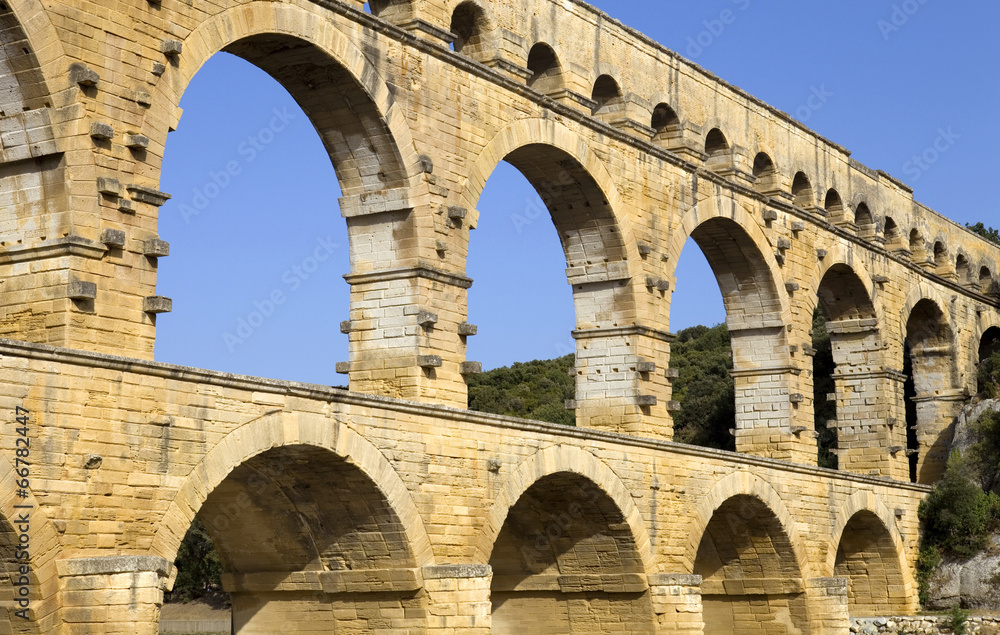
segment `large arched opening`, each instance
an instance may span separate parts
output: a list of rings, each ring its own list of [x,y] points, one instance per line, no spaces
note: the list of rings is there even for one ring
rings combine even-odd
[[[533,127],[526,131],[504,131],[483,154],[480,168],[483,187],[471,184],[466,196],[479,210],[479,224],[470,241],[467,272],[477,282],[470,292],[470,322],[489,311],[494,324],[505,324],[506,333],[481,332],[469,340],[469,356],[506,357],[523,342],[532,342],[536,352],[521,360],[558,357],[567,364],[553,380],[561,386],[570,377],[576,388],[561,401],[547,404],[549,415],[528,415],[564,423],[574,420],[555,410],[575,408],[577,423],[589,425],[588,405],[605,406],[591,397],[605,394],[608,380],[634,384],[635,377],[617,377],[608,371],[609,358],[607,348],[628,340],[627,334],[610,332],[611,328],[627,324],[624,318],[634,306],[625,238],[604,185],[598,184],[603,168],[593,156],[577,156],[548,139],[555,131]],[[551,307],[559,296],[566,297],[558,324],[552,320],[537,325],[526,319],[522,308],[525,297],[546,297]],[[470,402],[473,406],[481,378],[470,379]],[[497,269],[497,261],[510,261],[516,255],[503,276]],[[529,405],[535,398],[529,394],[523,401]],[[500,188],[491,191],[495,177]]]
[[[826,333],[828,340],[813,339],[817,355],[814,361],[814,370],[824,371],[814,375],[814,385],[825,389],[832,383],[834,390],[821,402],[817,394],[816,408],[817,418],[833,414],[832,421],[817,421],[820,437],[821,465],[824,452],[832,453],[827,444],[831,442],[838,448],[836,466],[847,471],[867,474],[873,472],[905,478],[905,471],[900,466],[898,474],[887,470],[892,459],[890,449],[898,445],[897,436],[901,437],[902,426],[894,424],[893,404],[881,396],[895,393],[896,383],[893,376],[883,371],[881,340],[878,321],[871,294],[866,284],[850,266],[841,263],[831,266],[825,273],[818,288],[814,325]],[[898,448],[891,451],[899,456],[899,462],[903,459],[902,449]],[[833,367],[825,367],[827,354]]]
[[[725,501],[713,514],[700,540],[693,573],[702,576],[702,600],[706,635],[794,633],[810,632],[803,578],[791,540],[775,513],[759,498],[749,495],[737,495]]]
[[[558,472],[541,478],[525,491],[509,511],[494,544],[490,560],[493,571],[491,596],[493,606],[492,633],[512,635],[622,632],[633,633],[654,633],[654,621],[644,566],[636,541],[622,512],[608,494],[586,477],[567,472]]]
[[[847,579],[848,609],[851,617],[867,617],[893,615],[903,615],[909,612],[908,594],[897,548],[886,526],[878,516],[870,511],[865,510],[855,514],[844,528],[837,549],[834,576]]]
[[[938,303],[924,297],[915,303],[909,313],[906,324],[906,338],[904,344],[904,370],[907,380],[904,396],[906,407],[907,428],[911,430],[907,443],[910,454],[911,481],[928,484],[935,482],[944,471],[954,428],[954,419],[966,397],[963,392],[955,389],[957,368],[955,356],[953,331],[948,318]]]
[[[378,629],[405,630],[426,617],[426,597],[414,568],[420,565],[399,512],[390,503],[385,490],[355,463],[326,449],[310,445],[287,445],[262,452],[235,467],[213,488],[198,510],[198,517],[218,551],[222,572],[222,585],[232,598],[232,631],[247,633],[313,630],[332,632],[371,632]]]
[[[347,383],[334,373],[335,362],[348,359],[348,339],[336,325],[349,318],[350,287],[342,279],[344,273],[377,270],[395,257],[376,246],[413,230],[410,210],[391,208],[373,217],[365,207],[389,198],[385,192],[406,192],[407,174],[388,123],[369,91],[348,67],[318,45],[285,34],[265,33],[238,38],[208,60],[186,85],[182,105],[186,112],[177,132],[171,134],[162,168],[162,187],[176,194],[160,211],[159,237],[170,242],[172,259],[146,258],[159,275],[158,292],[174,299],[174,311],[162,319],[156,354],[158,360],[255,375],[330,384]],[[357,356],[364,333],[352,334],[352,356]]]
[[[698,347],[718,352],[721,344],[728,360],[715,354],[711,360],[700,354],[698,364],[691,363],[684,354],[688,336],[682,337],[672,345],[682,356],[671,359],[671,365],[680,376],[674,380],[681,406],[674,418],[679,440],[696,444],[768,455],[774,449],[764,435],[789,434],[790,403],[788,393],[772,387],[788,383],[782,368],[787,367],[787,351],[780,298],[769,266],[753,238],[741,224],[729,217],[713,216],[692,227],[684,251],[694,243],[704,256],[721,294],[725,315],[724,331],[690,334],[699,339],[710,338]],[[696,387],[704,382],[688,384],[688,375],[710,376],[716,385],[706,385],[703,391]],[[675,294],[671,301],[671,325],[682,299]],[[759,403],[762,394],[774,402],[765,406]],[[701,280],[700,294],[705,294],[705,281]],[[678,272],[677,289],[683,288]],[[702,362],[710,363],[711,368],[701,368]],[[757,390],[766,383],[768,390]]]

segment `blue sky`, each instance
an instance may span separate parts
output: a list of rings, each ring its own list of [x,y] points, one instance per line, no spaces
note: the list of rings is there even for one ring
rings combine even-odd
[[[336,385],[347,381],[333,371],[335,362],[347,360],[347,339],[338,328],[348,314],[346,226],[337,206],[339,191],[332,166],[315,131],[290,96],[261,70],[223,53],[208,62],[185,93],[180,127],[168,138],[161,188],[175,196],[160,212],[160,236],[171,243],[171,256],[160,261],[157,292],[174,299],[174,311],[158,318],[156,358],[161,361],[255,375]],[[997,118],[1000,3],[964,2],[959,10],[941,0],[806,2],[799,0],[715,0],[703,3],[666,0],[604,0],[596,6],[778,108],[801,117],[812,129],[851,150],[857,160],[895,175],[915,188],[917,199],[957,221],[1000,225],[995,201],[982,189],[996,180],[993,150],[1000,142]],[[512,213],[529,207],[538,197],[516,170],[502,163],[482,194],[479,227],[472,234],[468,273],[476,282],[470,293],[470,321],[480,326],[480,335],[470,339],[469,358],[491,367],[572,352],[573,303],[563,272],[565,264],[552,223],[543,217],[525,228],[511,222]],[[672,330],[725,320],[715,280],[693,242],[681,257],[671,319]],[[911,159],[933,145],[943,130],[958,136],[933,164],[918,169]],[[817,111],[802,108],[816,90],[829,96]]]

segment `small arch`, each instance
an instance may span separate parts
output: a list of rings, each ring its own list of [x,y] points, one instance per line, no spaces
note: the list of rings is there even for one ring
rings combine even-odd
[[[844,211],[844,205],[841,197],[838,191],[834,189],[830,189],[827,193],[824,202],[824,208],[829,215],[839,214]]]
[[[801,171],[795,174],[793,179],[791,192],[793,196],[794,204],[803,208],[808,208],[813,206],[815,202],[813,191],[809,178]]]
[[[705,147],[706,154],[711,158],[722,156],[726,154],[730,149],[729,143],[722,131],[718,128],[712,128],[706,136]]]
[[[753,176],[759,179],[775,174],[775,166],[770,156],[764,152],[759,152],[755,157],[753,165]]]
[[[855,212],[855,224],[857,228],[859,236],[869,238],[874,237],[876,232],[875,220],[873,215],[866,204],[862,202],[857,205]]]
[[[480,61],[486,46],[484,35],[487,30],[485,10],[478,4],[471,0],[467,0],[457,5],[452,15],[450,30],[456,37],[451,46],[454,51]]]
[[[902,243],[902,234],[896,222],[890,217],[886,217],[885,222],[884,235],[887,246],[892,247],[900,247]]]
[[[528,86],[544,94],[549,94],[560,90],[563,86],[561,65],[555,52],[547,43],[539,42],[534,45],[529,53],[527,65],[529,70],[532,74],[527,81]]]
[[[593,114],[606,114],[619,111],[623,103],[621,90],[617,81],[611,76],[606,74],[598,77],[593,86],[591,98],[596,104]]]
[[[777,181],[778,173],[775,165],[771,157],[765,152],[761,151],[755,156],[752,169],[755,180],[754,186],[757,191],[767,193],[771,193],[778,189]]]
[[[983,294],[994,294],[993,275],[991,270],[988,266],[984,265],[980,267],[978,279],[980,292]]]
[[[943,242],[939,240],[934,242],[933,249],[933,260],[940,273],[948,267],[948,252],[947,248]]]
[[[956,258],[955,265],[955,272],[958,278],[958,282],[963,285],[971,283],[971,276],[972,272],[969,260],[965,254],[959,253]]]
[[[656,137],[663,138],[676,134],[680,129],[680,121],[678,116],[672,107],[665,103],[659,103],[653,110],[651,120],[651,126],[656,132]]]

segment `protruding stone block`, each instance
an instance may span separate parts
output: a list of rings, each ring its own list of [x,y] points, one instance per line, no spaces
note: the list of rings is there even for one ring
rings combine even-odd
[[[173,39],[169,39],[161,42],[161,51],[165,56],[172,57],[181,55],[183,47],[182,42]]]
[[[159,77],[165,73],[166,67],[162,62],[154,62],[151,71],[154,76]]]
[[[439,318],[437,314],[427,311],[420,311],[417,316],[417,323],[422,327],[427,328],[431,327],[437,323]]]
[[[172,299],[162,296],[147,296],[143,302],[143,311],[147,313],[157,314],[171,312],[172,310]]]
[[[150,139],[144,135],[138,134],[130,134],[125,136],[125,140],[124,145],[130,149],[135,150],[142,150],[148,148],[150,141]]]
[[[462,323],[458,325],[458,334],[461,336],[476,336],[478,331],[478,327],[479,326],[467,323]]]
[[[636,399],[637,405],[647,407],[651,407],[657,405],[657,397],[653,395],[639,395]]]
[[[67,297],[74,300],[87,300],[96,298],[97,290],[96,284],[92,282],[74,281],[67,286]]]
[[[421,355],[417,357],[418,366],[422,368],[437,368],[443,365],[442,357],[437,355]]]
[[[645,257],[652,253],[652,247],[648,244],[644,242],[638,242],[638,250],[641,256]]]
[[[669,401],[667,404],[667,408],[668,412],[679,412],[682,408],[681,402],[677,401]]]
[[[655,362],[647,361],[639,361],[636,365],[636,371],[642,373],[650,373],[655,372],[656,368]]]
[[[679,378],[679,369],[675,368],[667,368],[665,372],[665,377],[672,380]]]
[[[69,74],[71,82],[82,87],[92,87],[97,85],[100,79],[99,74],[82,63],[75,63],[70,66]]]
[[[135,209],[133,208],[132,201],[128,199],[122,198],[119,201],[118,209],[121,213],[130,214],[135,214]]]
[[[801,403],[805,401],[804,396],[800,393],[794,393],[788,396],[791,403]]]
[[[785,282],[785,287],[787,292],[792,293],[799,290],[800,286],[798,282],[791,280]]]
[[[104,229],[100,236],[100,242],[111,248],[121,248],[125,247],[126,235],[123,230],[113,229]]]
[[[351,320],[347,320],[340,323],[340,329],[341,333],[345,334],[349,334],[352,330],[353,324]]]
[[[350,374],[351,366],[350,362],[336,362],[335,369],[336,373],[341,374]]]
[[[144,241],[143,246],[143,255],[150,257],[165,257],[170,255],[170,247],[169,242],[156,238]]]
[[[482,373],[482,363],[473,361],[465,361],[460,364],[460,371],[462,375],[473,375]]]
[[[114,129],[112,125],[102,122],[94,122],[91,126],[90,136],[95,139],[100,140],[109,140],[113,138],[114,134]]]
[[[564,408],[567,410],[575,410],[578,408],[578,404],[576,400],[572,399],[564,400]]]
[[[452,206],[447,208],[447,214],[449,219],[454,221],[463,220],[467,217],[468,212],[467,208],[459,206]]]
[[[136,201],[153,205],[159,207],[163,205],[172,198],[171,195],[145,186],[134,184],[130,184],[126,187],[132,198]]]
[[[778,218],[778,214],[776,210],[769,209],[765,209],[762,214],[763,220],[766,222],[775,222]]]
[[[97,182],[97,189],[100,194],[113,197],[121,197],[123,192],[121,183],[118,179],[109,177],[98,177]]]
[[[776,243],[778,250],[787,250],[791,248],[791,241],[787,238],[783,237],[779,237]]]

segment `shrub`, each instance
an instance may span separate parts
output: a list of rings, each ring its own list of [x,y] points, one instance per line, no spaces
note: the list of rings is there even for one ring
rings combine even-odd
[[[987,411],[974,422],[970,426],[976,437],[976,442],[968,451],[968,465],[974,479],[978,480],[984,491],[1000,492],[1000,412],[992,411]]]
[[[949,461],[945,475],[934,487],[928,496],[919,506],[919,516],[923,529],[923,546],[935,547],[944,552],[960,557],[972,557],[986,546],[989,531],[996,525],[998,504],[995,497],[987,494],[967,477],[960,456],[957,452]]]
[[[956,635],[964,635],[966,631],[969,614],[967,611],[963,611],[956,603],[952,608],[947,621],[948,628]]]
[[[980,363],[977,376],[978,386],[978,390],[981,396],[990,399],[994,399],[1000,396],[1000,352],[994,352]]]
[[[916,564],[919,601],[922,605],[927,603],[929,599],[929,583],[930,579],[940,563],[942,558],[939,550],[933,546],[922,544]]]

